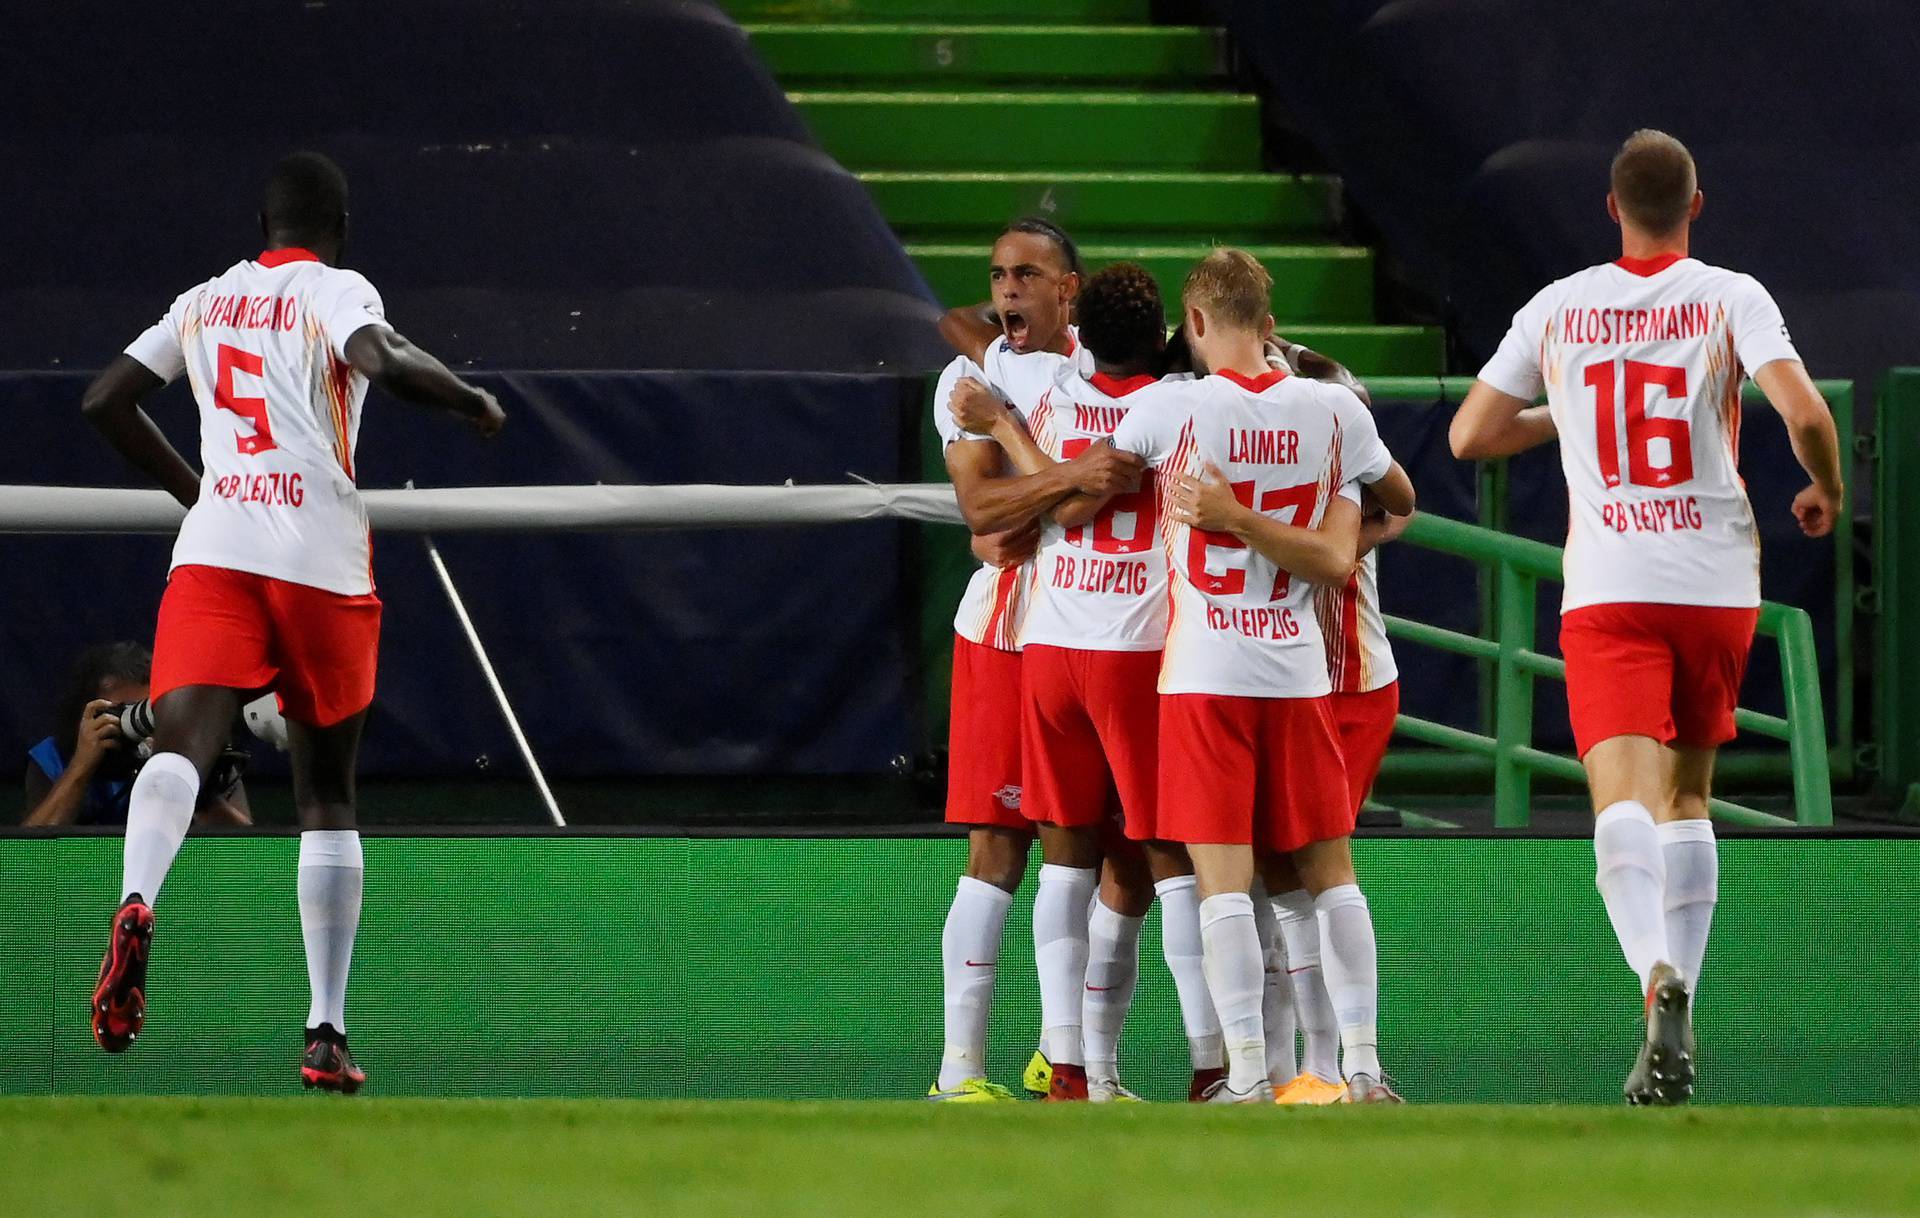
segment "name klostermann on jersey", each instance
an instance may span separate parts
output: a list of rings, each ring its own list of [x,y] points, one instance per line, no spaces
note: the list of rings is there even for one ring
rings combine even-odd
[[[1621,342],[1656,341],[1697,338],[1707,334],[1710,326],[1709,305],[1704,302],[1690,302],[1677,305],[1648,308],[1567,308],[1563,314],[1563,337],[1566,342],[1593,344]]]

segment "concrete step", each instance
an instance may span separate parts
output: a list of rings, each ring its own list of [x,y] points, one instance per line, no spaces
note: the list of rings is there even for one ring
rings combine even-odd
[[[845,166],[857,170],[1056,170],[1255,171],[1261,167],[1257,99],[1235,94],[1086,92],[980,92],[970,93],[794,91],[788,94],[823,147]]]
[[[1196,27],[1004,26],[960,27],[946,24],[822,25],[748,25],[753,45],[785,88],[840,87],[949,90],[971,86],[1104,86],[1122,84],[1160,88],[1196,88],[1221,79],[1226,68],[1221,32]]]
[[[1325,237],[1333,232],[1338,180],[1326,177],[1257,174],[1058,172],[1019,173],[869,172],[860,177],[896,231],[913,240],[986,242],[1010,219],[1035,213],[1055,220],[1081,241],[1109,235],[1139,244],[1173,244],[1181,240],[1223,243],[1291,243]]]

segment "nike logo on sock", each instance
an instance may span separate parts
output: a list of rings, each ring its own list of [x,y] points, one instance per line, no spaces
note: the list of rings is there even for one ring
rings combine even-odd
[[[1088,992],[1108,992],[1118,987],[1110,986],[1096,986],[1089,984],[1085,987]]]
[[[975,968],[994,967],[998,961],[978,962],[969,960],[966,961],[966,966]]]

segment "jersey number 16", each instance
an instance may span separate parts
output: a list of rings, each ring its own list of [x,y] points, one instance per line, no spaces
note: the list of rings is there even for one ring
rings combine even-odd
[[[1658,365],[1628,359],[1590,364],[1583,369],[1584,383],[1596,391],[1596,441],[1600,471],[1609,490],[1622,484],[1619,462],[1619,413],[1616,391],[1624,364],[1625,431],[1628,460],[1627,482],[1640,487],[1665,488],[1685,483],[1693,477],[1690,426],[1685,418],[1648,417],[1646,399],[1650,387],[1660,387],[1672,399],[1683,400],[1687,397],[1686,368]],[[1666,448],[1666,462],[1656,467],[1653,458],[1653,443],[1661,440]]]

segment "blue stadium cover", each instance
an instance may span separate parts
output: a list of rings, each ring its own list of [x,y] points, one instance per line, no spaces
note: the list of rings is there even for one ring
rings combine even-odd
[[[349,262],[381,288],[396,326],[457,365],[515,368],[666,368],[819,371],[919,370],[942,361],[931,294],[857,180],[820,151],[735,24],[708,5],[655,0],[417,0],[404,4],[184,0],[163,6],[67,5],[58,32],[48,22],[0,47],[0,75],[13,86],[0,151],[10,189],[0,228],[9,267],[0,288],[0,368],[96,367],[162,311],[175,293],[258,249],[258,187],[276,156],[303,146],[339,159],[353,184]]]

